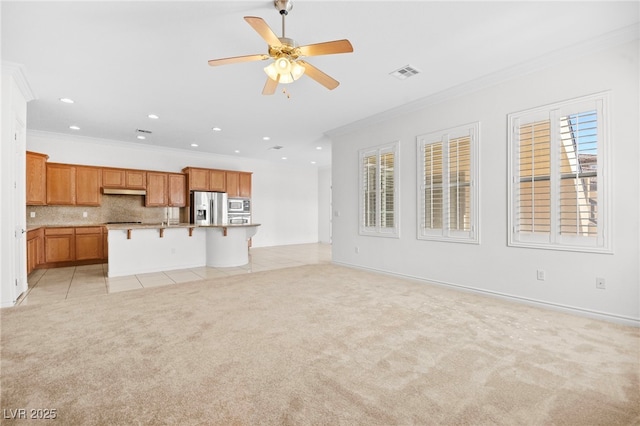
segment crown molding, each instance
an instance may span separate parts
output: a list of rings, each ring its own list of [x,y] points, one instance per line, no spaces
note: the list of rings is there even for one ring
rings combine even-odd
[[[553,65],[571,60],[584,55],[634,41],[640,40],[640,22],[611,32],[598,37],[564,48],[556,50],[542,56],[533,59],[449,88],[433,94],[337,128],[325,132],[324,134],[330,138],[338,136],[362,129],[381,122],[397,118],[458,97],[482,90],[509,80],[513,78],[522,76],[548,68]]]
[[[22,94],[27,102],[36,99],[36,96],[28,82],[23,66],[19,64],[6,61],[2,61],[2,74],[12,76]]]

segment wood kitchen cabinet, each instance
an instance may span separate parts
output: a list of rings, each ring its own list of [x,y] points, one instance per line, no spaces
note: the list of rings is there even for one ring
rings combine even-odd
[[[104,250],[103,231],[101,226],[95,227],[79,227],[75,228],[75,256],[74,260],[80,261],[85,260],[96,260],[104,258]]]
[[[100,189],[102,185],[102,169],[100,168],[87,166],[75,166],[76,179],[75,177],[76,185],[75,189],[76,191],[76,205],[95,206],[99,206],[101,203],[101,194]]]
[[[173,207],[182,207],[186,206],[186,176],[183,174],[176,174],[172,173],[168,175],[168,206]]]
[[[99,206],[101,201],[100,189],[102,180],[101,168],[86,166],[78,166],[66,164],[52,163],[46,163],[46,195],[47,205],[76,205]]]
[[[147,184],[146,180],[147,176],[147,172],[140,170],[125,170],[126,184],[126,189],[146,189]]]
[[[223,170],[215,170],[211,169],[213,170],[209,170],[209,190],[217,192],[226,192],[226,172]]]
[[[145,202],[145,206],[149,207],[168,206],[168,174],[159,172],[147,172],[147,182]]]
[[[147,193],[145,199],[145,206],[150,207],[161,207],[165,206],[178,207],[184,207],[186,204],[186,178],[185,174],[154,172],[147,172],[147,185],[146,189]]]
[[[75,260],[75,232],[74,228],[46,228],[44,232],[45,263],[66,262]]]
[[[42,227],[37,229],[28,231],[27,236],[27,275],[29,274],[41,264],[44,263],[44,231]]]
[[[46,163],[46,199],[48,205],[75,205],[76,199],[76,192],[75,188],[76,184],[76,178],[75,167],[67,164]]]
[[[190,167],[183,169],[183,173],[187,174],[188,186],[188,191],[209,191],[209,169],[194,168]]]
[[[240,197],[249,198],[251,197],[252,181],[252,174],[247,172],[239,172],[239,187],[238,192]]]
[[[126,170],[122,169],[106,168],[102,168],[102,183],[104,187],[109,188],[126,188]]]
[[[226,192],[226,172],[223,170],[197,168],[190,167],[182,169],[184,174],[185,173],[187,177],[187,191],[205,191]]]
[[[240,197],[247,198],[251,197],[251,173],[247,172],[238,172],[226,171],[226,191],[229,197]]]
[[[146,172],[142,170],[135,170],[111,168],[102,168],[102,186],[108,188],[137,189],[146,189]]]
[[[46,162],[49,157],[45,154],[26,151],[26,205],[46,205]]]

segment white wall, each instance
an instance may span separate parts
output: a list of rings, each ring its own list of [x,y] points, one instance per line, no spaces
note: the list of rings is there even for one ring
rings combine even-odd
[[[318,175],[318,223],[319,241],[323,243],[331,243],[331,168],[324,168],[319,170]]]
[[[252,240],[253,247],[259,247],[318,242],[318,171],[316,167],[300,167],[266,161],[185,151],[139,144],[81,137],[70,135],[30,131],[27,135],[27,150],[49,154],[49,162],[54,162],[177,172],[188,166],[246,171],[252,172],[252,202],[253,222],[261,224],[256,235]]]
[[[639,46],[637,40],[612,47],[601,47],[599,51],[566,61],[551,61],[541,69],[509,78],[489,86],[447,98],[440,96],[438,103],[425,101],[422,106],[399,113],[390,110],[388,118],[379,116],[329,133],[332,139],[332,180],[342,184],[333,186],[333,210],[341,215],[333,218],[333,260],[339,263],[497,294],[624,322],[640,325],[639,263],[640,255],[638,238],[640,209],[639,167]],[[507,247],[507,114],[606,90],[611,90],[611,167],[613,210],[613,234],[614,254],[599,254]],[[416,135],[480,120],[480,244],[476,245],[416,240]],[[395,239],[358,235],[358,149],[400,140],[400,239]],[[595,288],[595,277],[605,277],[607,286],[606,291]],[[536,281],[536,269],[546,270],[546,281]]]

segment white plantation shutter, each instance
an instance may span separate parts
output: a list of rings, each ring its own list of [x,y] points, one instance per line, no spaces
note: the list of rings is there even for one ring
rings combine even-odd
[[[457,231],[468,232],[471,230],[471,216],[470,211],[471,205],[471,135],[449,140],[449,164],[448,168],[449,174],[449,222],[448,229],[453,232]]]
[[[422,210],[422,227],[426,230],[430,230],[433,234],[442,235],[443,198],[443,161],[442,142],[439,143],[425,144],[423,149],[424,161],[424,172],[422,182],[424,189],[424,207]]]
[[[570,115],[560,118],[560,142],[559,165],[560,171],[559,208],[559,233],[565,235],[588,236],[597,236],[598,206],[597,188],[598,174],[597,125],[597,111],[594,110]]]
[[[608,103],[608,95],[604,93],[509,115],[509,122],[511,128],[509,146],[512,178],[510,184],[510,245],[518,245],[573,250],[606,251],[610,250],[610,241],[606,236],[608,212],[609,208],[605,189],[606,178],[604,174],[607,148],[606,131],[606,111]]]
[[[377,202],[378,192],[377,188],[378,182],[377,152],[367,152],[361,158],[362,190],[363,196],[360,198],[363,198],[362,221],[364,228],[375,228],[377,225]]]
[[[420,200],[418,208],[418,238],[467,242],[477,242],[477,187],[476,183],[478,170],[476,148],[479,132],[479,123],[472,124],[418,136],[417,140],[418,168],[418,199]]]
[[[548,241],[551,228],[551,163],[550,120],[544,119],[537,121],[530,121],[522,123],[517,123],[519,130],[516,135],[519,141],[517,151],[517,165],[519,173],[515,187],[517,203],[516,228],[518,233],[530,233],[539,235],[538,240]]]
[[[398,211],[397,171],[398,153],[398,142],[370,149],[360,151],[360,234],[398,237],[398,227],[397,223]]]

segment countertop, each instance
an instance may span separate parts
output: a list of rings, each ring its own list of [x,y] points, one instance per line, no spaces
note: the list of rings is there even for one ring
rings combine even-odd
[[[70,224],[58,225],[27,225],[27,231],[37,230],[37,229],[42,228],[89,227],[103,226],[110,230],[144,229],[151,229],[186,228],[223,228],[260,226],[260,224],[253,223],[251,224],[235,224],[213,225],[196,225],[189,223],[181,223],[168,225],[165,223],[140,223],[118,224],[114,224],[96,223],[92,224],[82,223],[77,224],[69,223]]]
[[[153,229],[186,228],[223,228],[260,226],[260,224],[232,224],[210,225],[198,225],[187,223],[172,224],[168,225],[165,223],[144,223],[140,224],[105,224],[108,230],[139,229]]]

